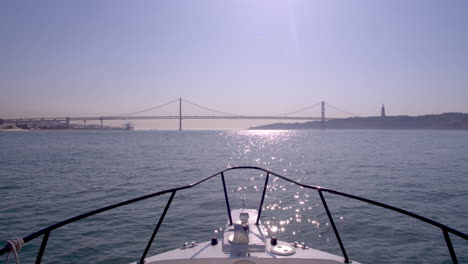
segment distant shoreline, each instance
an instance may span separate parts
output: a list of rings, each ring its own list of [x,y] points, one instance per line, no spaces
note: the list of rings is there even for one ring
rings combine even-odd
[[[356,117],[328,120],[323,123],[325,129],[348,130],[357,130],[361,129],[366,130],[468,130],[468,114],[464,113],[444,113],[442,114],[434,115],[412,116],[396,116],[374,117]],[[312,122],[296,123],[278,123],[254,127],[248,128],[251,130],[313,130],[322,129],[322,121],[310,121]]]
[[[0,128],[0,132],[26,132],[30,130],[20,129],[21,128],[6,129]]]

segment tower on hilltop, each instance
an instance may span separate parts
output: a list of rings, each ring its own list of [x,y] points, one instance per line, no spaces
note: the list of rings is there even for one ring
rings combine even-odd
[[[386,116],[385,111],[385,107],[382,103],[381,112],[381,117],[385,117]]]

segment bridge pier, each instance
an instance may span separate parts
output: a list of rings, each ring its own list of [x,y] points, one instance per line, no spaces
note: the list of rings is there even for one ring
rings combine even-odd
[[[70,119],[68,116],[66,119],[66,128],[70,128]]]
[[[86,129],[87,125],[87,121],[85,120],[83,120],[84,124],[84,128]]]
[[[321,103],[321,129],[325,129],[325,103],[323,100]]]
[[[182,98],[179,98],[179,131],[183,130],[182,129]]]
[[[100,120],[100,124],[102,130],[103,128],[103,120],[101,116]]]

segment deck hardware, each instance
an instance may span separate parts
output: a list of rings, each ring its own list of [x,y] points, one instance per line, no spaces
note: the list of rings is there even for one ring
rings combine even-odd
[[[296,253],[296,248],[295,250],[294,246],[284,245],[276,245],[270,249],[270,252],[276,255],[283,256],[288,256],[292,255]]]
[[[233,244],[249,244],[250,239],[249,238],[249,226],[244,223],[245,224],[234,224],[234,234],[229,237],[229,242]]]
[[[276,237],[272,237],[270,241],[270,244],[274,246],[277,245],[278,241],[277,243],[277,238]]]

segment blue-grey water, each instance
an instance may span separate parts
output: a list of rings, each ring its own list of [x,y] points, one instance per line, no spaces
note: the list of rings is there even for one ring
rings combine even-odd
[[[192,183],[229,166],[244,165],[261,166],[307,184],[331,188],[383,202],[415,212],[467,233],[468,229],[468,132],[463,131],[108,131],[39,131],[35,132],[0,132],[0,242],[4,243],[6,239],[22,237],[56,222],[100,207],[157,191]],[[325,194],[345,246],[351,259],[365,263],[450,263],[450,257],[441,230],[400,214],[360,202]],[[130,263],[139,259],[169,196],[165,195],[115,209],[63,227],[51,233],[43,263]],[[318,194],[314,191],[299,188],[272,176],[268,189],[262,220],[269,228],[269,232],[281,240],[305,242],[312,247],[337,254],[341,254]],[[215,230],[225,226],[227,217],[220,178],[191,189],[177,193],[149,255],[178,247],[184,242],[209,240]],[[253,171],[243,171],[239,173],[230,172],[226,174],[231,207],[258,207],[265,174]],[[20,253],[21,263],[32,263],[42,240],[36,239],[27,244]],[[468,242],[451,235],[460,262],[468,264]]]

